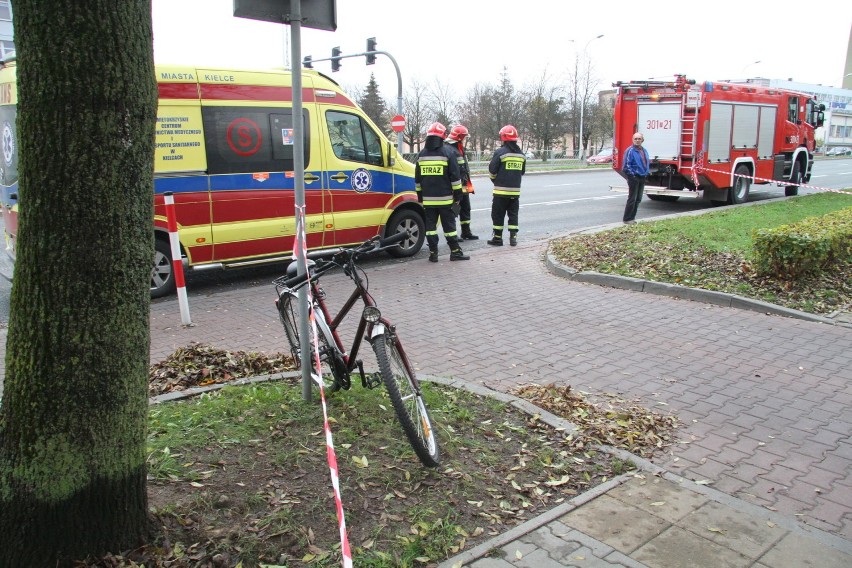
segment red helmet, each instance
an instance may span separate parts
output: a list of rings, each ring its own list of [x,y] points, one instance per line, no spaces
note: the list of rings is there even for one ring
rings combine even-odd
[[[517,141],[519,137],[518,131],[513,125],[507,125],[502,127],[499,133],[501,141]]]
[[[428,136],[438,136],[443,139],[445,139],[447,135],[447,130],[445,126],[439,122],[433,122],[429,127],[426,134]]]
[[[465,126],[459,124],[454,126],[453,126],[447,139],[451,141],[455,141],[460,142],[464,140],[464,138],[468,136],[469,132]]]

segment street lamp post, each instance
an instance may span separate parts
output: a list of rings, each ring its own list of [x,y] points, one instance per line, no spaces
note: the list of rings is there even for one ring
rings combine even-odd
[[[580,102],[580,129],[579,133],[580,151],[579,157],[582,162],[584,155],[584,143],[583,139],[585,98],[587,94],[584,88]],[[585,61],[587,48],[592,41],[602,38],[605,34],[601,34],[591,39],[585,44],[582,54],[583,54],[583,61]]]

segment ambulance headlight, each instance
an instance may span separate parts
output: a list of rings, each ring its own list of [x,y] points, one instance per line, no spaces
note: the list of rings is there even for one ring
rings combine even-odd
[[[368,322],[373,324],[379,322],[381,315],[380,311],[377,307],[373,306],[368,306],[364,308],[363,314],[363,318]]]

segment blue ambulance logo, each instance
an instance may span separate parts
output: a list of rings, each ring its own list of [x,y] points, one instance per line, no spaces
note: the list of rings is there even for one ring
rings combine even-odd
[[[351,187],[358,193],[365,193],[371,189],[373,184],[371,172],[363,168],[359,168],[353,172],[351,179]]]
[[[9,122],[4,122],[2,129],[2,149],[4,161],[7,166],[12,166],[15,152],[15,140],[12,128]]]

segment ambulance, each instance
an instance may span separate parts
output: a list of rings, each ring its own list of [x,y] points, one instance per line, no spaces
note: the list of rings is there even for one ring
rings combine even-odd
[[[151,293],[156,299],[176,290],[163,195],[173,193],[182,260],[189,269],[228,268],[292,260],[295,237],[294,130],[291,72],[282,70],[203,69],[178,66],[156,66],[159,95],[155,145],[154,219],[155,253],[152,266]],[[405,160],[382,132],[331,78],[307,68],[302,73],[306,245],[310,251],[324,251],[359,243],[372,236],[409,231],[410,236],[388,252],[397,258],[416,255],[425,239],[424,212],[416,197],[413,164]],[[15,250],[18,207],[15,62],[7,60],[0,71],[0,126],[2,130],[3,159],[0,185],[6,244],[2,273],[11,280]]]

